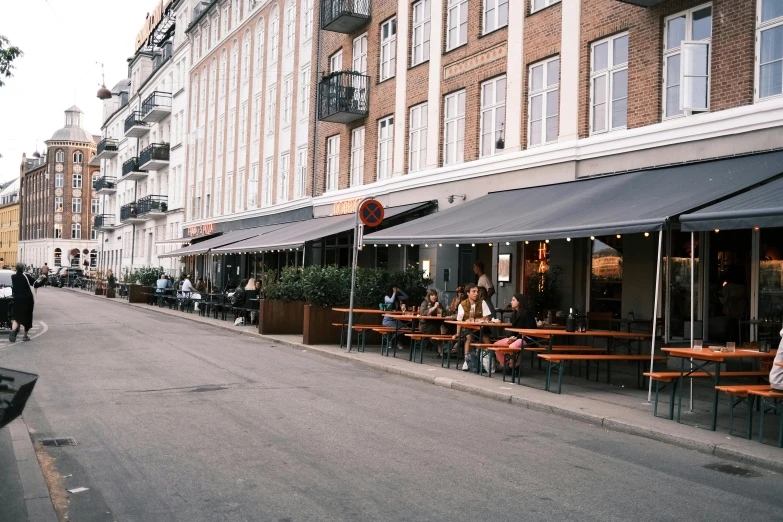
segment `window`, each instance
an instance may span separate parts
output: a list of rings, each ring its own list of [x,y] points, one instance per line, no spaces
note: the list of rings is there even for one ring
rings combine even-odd
[[[294,47],[296,30],[295,31],[296,23],[296,7],[295,0],[288,0],[285,10],[285,48],[289,50]]]
[[[304,16],[303,39],[306,40],[311,38],[313,33],[313,0],[303,0],[304,10]]]
[[[269,46],[270,52],[269,59],[269,63],[272,64],[276,63],[278,58],[279,27],[279,12],[277,6],[275,6],[271,17],[270,26],[270,39]]]
[[[72,179],[72,188],[82,188],[82,175],[80,174],[73,174]]]
[[[82,152],[78,151],[73,154],[73,163],[83,163],[84,157]]]
[[[263,66],[264,42],[265,35],[264,26],[264,21],[262,17],[258,23],[256,33],[256,43],[255,56],[256,60],[255,71],[256,76],[260,75],[262,71]]]
[[[100,212],[100,200],[98,199],[91,199],[91,213],[94,214],[99,214]]]
[[[221,203],[222,181],[222,177],[217,177],[215,184],[214,209],[214,215],[220,215],[221,210],[220,209]]]
[[[252,136],[254,142],[259,140],[261,135],[261,95],[257,95],[255,99],[253,106]]]
[[[217,137],[217,154],[218,158],[222,157],[223,153],[224,145],[224,129],[225,119],[221,116],[219,120],[218,126]]]
[[[532,0],[532,5],[531,12],[534,12],[554,4],[559,2],[561,0]]]
[[[54,227],[54,238],[57,239],[62,239],[62,234],[63,228],[62,224],[55,224]],[[61,249],[56,249],[55,256],[55,266],[60,266],[60,255],[56,251]]]
[[[238,67],[238,41],[234,40],[232,48],[231,62],[230,81],[230,89],[235,90],[237,85]],[[202,102],[202,108],[203,106],[203,100]]]
[[[240,4],[239,0],[236,0],[233,6],[232,7],[232,16],[233,14],[232,26],[235,27],[239,24],[240,16],[240,9],[239,4]]]
[[[225,49],[224,49],[221,55],[220,74],[219,95],[221,100],[225,98],[226,94],[225,89],[226,84],[227,64],[227,53]]]
[[[297,162],[294,186],[294,198],[297,199],[305,197],[306,193],[305,185],[307,178],[307,149],[303,148],[298,150],[297,157]]]
[[[227,139],[228,145],[228,152],[231,153],[233,152],[234,143],[235,135],[235,122],[236,124],[235,116],[235,112],[233,108],[229,115],[228,135]]]
[[[698,7],[665,19],[664,36],[664,86],[663,97],[664,119],[709,110],[709,81],[711,34],[712,28],[712,8],[708,5]]]
[[[299,85],[300,90],[299,99],[300,106],[299,113],[300,117],[305,117],[309,114],[311,85],[310,84],[311,78],[311,70],[309,66],[302,69],[300,82]]]
[[[267,134],[272,134],[275,128],[276,112],[276,85],[270,86],[267,98],[266,117],[267,121],[266,125],[267,129]]]
[[[216,19],[212,24],[212,45],[216,45],[219,40],[219,34],[218,36],[219,26],[219,19]]]
[[[497,152],[497,142],[504,137],[505,111],[506,87],[506,77],[502,76],[483,83],[481,87],[481,114],[480,125],[481,129],[480,134],[481,138],[480,149],[480,153],[481,157],[493,155]]]
[[[71,237],[73,239],[81,239],[81,224],[75,223],[76,224],[72,224]]]
[[[243,209],[245,202],[244,186],[245,176],[245,172],[244,168],[239,170],[237,181],[236,202],[235,211],[240,211]]]
[[[81,198],[72,198],[72,212],[75,213],[81,213],[82,209],[82,203]]]
[[[243,78],[243,83],[248,82],[250,74],[251,55],[250,51],[251,47],[250,39],[251,41],[251,34],[249,30],[246,30],[243,42],[243,54],[242,58],[243,64],[242,72]]]
[[[395,75],[396,61],[396,39],[397,25],[396,16],[384,22],[381,26],[381,43],[380,66],[380,72],[379,81],[387,80]]]
[[[529,93],[528,107],[529,121],[528,138],[529,146],[540,145],[557,140],[559,134],[558,123],[559,93],[559,75],[560,61],[558,56],[531,66],[529,74]]]
[[[251,172],[248,184],[248,209],[253,209],[257,208],[258,180],[258,171],[259,165],[256,163],[251,166]]]
[[[63,212],[63,197],[55,197],[55,212]]]
[[[368,37],[366,33],[353,40],[353,48],[352,52],[353,62],[352,70],[365,75],[367,74],[367,47]]]
[[[248,105],[246,101],[242,106],[241,109],[240,123],[239,136],[240,143],[239,144],[240,148],[246,148],[246,135],[247,127],[248,109]]]
[[[278,180],[277,203],[280,203],[288,201],[289,187],[290,157],[290,153],[282,153],[280,161],[280,167],[278,175]]]
[[[468,0],[448,0],[447,23],[447,43],[446,47],[447,51],[467,43],[468,6]]]
[[[293,76],[289,76],[284,81],[283,101],[282,120],[284,126],[290,124],[292,119],[293,105]]]
[[[224,210],[226,213],[230,213],[232,208],[233,186],[233,172],[227,172],[226,183],[225,197]]]
[[[222,20],[223,23],[222,28],[222,33],[224,37],[228,32],[229,26],[229,7],[227,6],[223,9]]]
[[[591,111],[590,128],[592,133],[596,133],[625,128],[627,123],[628,85],[628,34],[625,33],[594,43],[591,50]]]
[[[493,31],[508,25],[508,20],[509,0],[484,0],[483,21],[483,33],[486,34]]]
[[[55,187],[60,187],[60,188],[64,186],[64,174],[62,173],[56,173],[55,176]]]
[[[466,94],[464,90],[446,96],[444,103],[444,156],[443,165],[449,165],[462,163],[464,159],[465,104],[465,98]]]
[[[410,108],[409,131],[409,172],[416,172],[422,170],[426,166],[427,132],[427,116],[428,104],[424,103]]]
[[[91,184],[91,188],[93,188],[100,178],[100,174],[97,172],[96,172],[92,174],[91,180],[92,180]]]
[[[272,183],[273,161],[272,157],[265,160],[265,165],[262,183],[262,206],[268,206],[272,205]]]
[[[334,73],[342,70],[342,50],[339,50],[330,56],[329,60],[330,66],[330,73]]]
[[[377,175],[378,180],[382,180],[391,177],[392,170],[393,150],[393,134],[394,116],[389,116],[378,121],[378,152]]]
[[[340,135],[335,136],[332,136],[327,139],[327,166],[326,187],[326,191],[338,190],[339,176],[340,144]]]
[[[97,240],[97,230],[93,228],[90,231],[90,239],[93,240]],[[95,258],[93,257],[91,264],[92,267],[95,267]]]
[[[57,150],[55,154],[55,161],[58,162],[64,162],[65,160],[65,156],[64,151],[60,150]]]
[[[412,46],[411,55],[411,67],[429,60],[430,54],[430,31],[431,9],[431,0],[421,0],[417,2],[412,5],[413,12]]]
[[[350,186],[358,186],[363,184],[364,174],[364,167],[365,127],[353,129],[351,139],[351,157]]]
[[[759,0],[758,5],[760,12],[758,16],[757,42],[758,48],[756,56],[758,65],[758,69],[756,73],[757,83],[756,93],[758,99],[761,99],[783,94],[783,0]]]

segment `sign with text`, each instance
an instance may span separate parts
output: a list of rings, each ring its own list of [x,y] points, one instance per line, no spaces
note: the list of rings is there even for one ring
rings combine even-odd
[[[141,30],[137,34],[135,42],[135,51],[137,51],[146,44],[147,40],[154,31],[163,18],[163,14],[170,5],[173,0],[158,0],[158,3],[154,9],[150,12],[149,12]]]
[[[333,215],[342,215],[351,214],[355,212],[360,199],[358,198],[356,199],[348,200],[334,203],[333,211]]]
[[[187,227],[187,237],[191,237],[212,234],[215,230],[215,223],[206,223],[208,224],[195,225]]]

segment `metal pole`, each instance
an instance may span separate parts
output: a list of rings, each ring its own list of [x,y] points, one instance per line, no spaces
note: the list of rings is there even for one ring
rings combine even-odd
[[[657,266],[656,274],[655,297],[654,296],[651,348],[650,371],[651,373],[654,369],[654,364],[655,346],[657,327],[657,312],[660,287],[662,249],[663,227],[659,232],[659,238],[656,267]],[[651,403],[652,383],[652,379],[649,379],[648,398],[648,403]]]
[[[695,281],[694,277],[695,273],[695,236],[693,231],[691,234],[691,288],[690,311],[690,347],[693,348],[695,343],[694,338],[694,322],[695,316],[694,312],[695,302],[694,303],[695,295]],[[690,410],[693,411],[693,378],[690,378]],[[693,358],[690,361],[690,370],[693,371]]]
[[[352,331],[354,316],[353,318],[354,297],[356,273],[356,269],[358,260],[359,240],[359,210],[364,202],[373,199],[373,197],[364,197],[357,205],[355,212],[354,237],[351,282],[349,306],[349,316],[347,336],[347,352],[350,352],[352,347]]]

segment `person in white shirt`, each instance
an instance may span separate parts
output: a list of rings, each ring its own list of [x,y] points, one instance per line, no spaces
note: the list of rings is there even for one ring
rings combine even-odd
[[[477,286],[485,288],[487,292],[487,298],[490,300],[495,293],[495,289],[490,280],[485,273],[485,266],[482,260],[477,260],[473,267],[474,272],[478,277],[478,281]]]
[[[457,321],[470,321],[485,322],[489,320],[491,313],[486,301],[480,300],[479,295],[478,286],[469,283],[465,288],[468,298],[459,305],[457,313]],[[470,346],[473,336],[480,337],[480,331],[472,331],[465,337],[464,350],[464,354],[466,357],[470,350]],[[458,325],[456,334],[453,339],[458,339],[461,332],[461,326]],[[465,371],[469,370],[466,358],[461,369]]]
[[[184,293],[191,293],[195,291],[195,287],[192,284],[188,276],[187,275],[182,283],[181,291]]]
[[[777,354],[774,360],[774,362],[770,372],[769,379],[770,384],[773,390],[778,391],[783,391],[783,367],[778,366],[774,363],[783,362],[783,339],[782,339],[778,348]],[[783,330],[781,330],[780,335],[783,336]]]

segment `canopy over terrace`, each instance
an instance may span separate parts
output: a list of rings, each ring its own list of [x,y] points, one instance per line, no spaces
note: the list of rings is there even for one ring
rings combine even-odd
[[[178,257],[210,253],[214,253],[214,249],[228,245],[267,233],[274,231],[282,227],[285,227],[291,224],[277,224],[275,225],[270,225],[237,230],[226,233],[189,246],[160,255],[159,257]]]
[[[212,254],[228,254],[240,252],[254,252],[300,248],[307,242],[354,229],[355,217],[352,213],[346,215],[322,217],[290,224],[271,233],[257,236],[212,250]],[[430,205],[430,201],[394,207],[385,209],[385,220],[400,216],[406,213],[415,211]]]
[[[489,242],[571,238],[656,231],[661,230],[668,219],[726,197],[736,195],[783,172],[783,151],[776,151],[591,178],[557,184],[492,193],[449,209],[366,236],[364,241],[371,244]]]
[[[680,216],[682,230],[694,232],[720,229],[724,230],[779,227],[783,227],[783,179],[777,179],[749,191],[704,208],[698,211]]]

